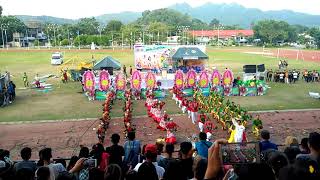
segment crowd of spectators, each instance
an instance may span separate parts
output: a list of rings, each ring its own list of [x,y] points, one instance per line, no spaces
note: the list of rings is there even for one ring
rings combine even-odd
[[[320,74],[319,71],[315,70],[304,70],[301,72],[298,70],[292,69],[294,70],[280,70],[274,71],[271,69],[269,70],[267,70],[266,79],[267,82],[277,82],[290,84],[291,83],[296,83],[299,79],[303,79],[304,81],[308,83],[311,82],[320,82],[319,75]]]
[[[88,147],[81,147],[79,154],[68,159],[68,165],[64,159],[52,159],[53,152],[51,148],[45,148],[39,151],[39,160],[35,161],[31,161],[32,148],[25,147],[21,151],[21,161],[13,162],[10,158],[10,151],[0,149],[0,180],[31,180],[35,179],[40,180],[127,180],[186,180],[191,179],[195,180],[212,179],[237,180],[319,180],[320,140],[320,134],[316,132],[310,133],[308,138],[301,139],[300,144],[297,138],[290,136],[285,139],[285,144],[283,150],[270,140],[270,134],[267,130],[262,130],[259,144],[261,152],[261,163],[240,164],[231,166],[222,164],[220,157],[220,146],[228,141],[219,139],[212,142],[206,141],[206,133],[200,133],[198,142],[194,143],[185,141],[179,144],[180,149],[177,152],[173,144],[163,144],[159,143],[147,144],[141,147],[141,142],[135,139],[135,132],[130,132],[124,146],[119,145],[120,136],[114,133],[111,137],[112,146],[104,148],[102,144],[95,144],[90,151]],[[179,153],[176,157],[172,156],[175,152]]]

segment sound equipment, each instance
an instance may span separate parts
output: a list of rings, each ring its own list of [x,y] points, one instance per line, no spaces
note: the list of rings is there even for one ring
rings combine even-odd
[[[258,72],[264,72],[265,70],[265,65],[263,64],[259,64],[261,65],[257,65],[257,68]]]
[[[244,65],[243,68],[243,72],[246,73],[256,73],[256,65]]]

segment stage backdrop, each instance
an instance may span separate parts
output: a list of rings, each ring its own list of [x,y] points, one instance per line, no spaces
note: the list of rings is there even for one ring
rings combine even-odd
[[[135,67],[138,69],[149,69],[166,67],[167,65],[171,64],[169,61],[169,55],[175,53],[178,48],[183,47],[196,47],[198,48],[205,53],[206,49],[206,47],[201,45],[183,46],[179,46],[161,45],[136,45],[135,44],[134,49]]]

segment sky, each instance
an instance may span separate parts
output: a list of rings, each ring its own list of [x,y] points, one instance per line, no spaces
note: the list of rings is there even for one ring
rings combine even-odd
[[[115,13],[127,11],[141,12],[145,10],[152,10],[167,7],[174,4],[185,2],[194,7],[202,5],[207,2],[218,3],[237,3],[249,8],[257,8],[263,10],[280,10],[287,9],[295,11],[318,15],[320,15],[320,0],[0,0],[0,4],[4,10],[3,15],[35,15],[33,16],[45,15],[73,19],[96,16],[104,14]]]

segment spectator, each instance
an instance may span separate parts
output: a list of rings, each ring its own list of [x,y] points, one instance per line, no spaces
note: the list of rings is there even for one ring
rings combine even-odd
[[[295,163],[289,166],[285,167],[280,170],[279,176],[279,180],[319,180],[320,178],[319,171],[319,167],[317,162],[311,159],[297,159]]]
[[[158,162],[164,158],[162,155],[164,145],[163,142],[156,142],[157,152],[157,162]]]
[[[251,164],[242,165],[239,167],[239,171],[237,173],[238,179],[236,180],[258,180],[256,179],[263,180],[274,180],[276,179],[274,174],[270,166],[264,163],[255,163]]]
[[[308,138],[304,138],[301,140],[300,151],[301,149],[301,154],[309,154],[310,152],[310,150],[308,146],[308,140],[309,142]]]
[[[290,147],[290,146],[294,146],[299,147],[299,143],[297,138],[292,136],[287,136],[285,140],[285,146]]]
[[[76,163],[79,159],[77,156],[72,156],[67,167],[67,171],[71,170],[75,165]]]
[[[212,142],[210,142],[206,140],[207,138],[207,134],[203,132],[200,132],[199,135],[199,139],[200,141],[195,144],[195,149],[200,156],[207,159],[208,157],[208,149],[212,146]]]
[[[66,168],[67,168],[66,163],[67,162],[63,159],[57,159],[56,158],[55,163],[60,163]]]
[[[146,159],[143,163],[139,163],[135,166],[134,170],[138,172],[139,175],[139,170],[142,164],[147,163],[152,163],[154,166],[156,170],[156,174],[157,174],[159,179],[162,179],[165,172],[165,169],[157,164],[156,160],[157,156],[157,150],[156,145],[150,144],[148,144],[145,148],[145,155]]]
[[[261,140],[259,144],[261,152],[265,151],[266,150],[271,149],[278,150],[278,149],[277,145],[269,141],[270,137],[270,132],[266,130],[262,130],[260,134],[262,141]]]
[[[92,152],[91,150],[90,155],[93,159],[97,159],[97,164],[99,169],[104,172],[107,167],[109,163],[109,156],[110,156],[109,154],[105,152],[103,145],[99,143],[95,144],[92,148]]]
[[[129,171],[126,173],[125,180],[140,180],[138,177],[138,173],[136,171],[132,170],[130,171]]]
[[[51,175],[50,170],[48,167],[40,167],[36,172],[36,180],[51,180],[51,177],[50,179]]]
[[[127,136],[128,136],[128,142],[127,140],[124,144],[125,155],[124,160],[124,166],[127,166],[124,168],[131,167],[129,166],[134,167],[138,164],[139,154],[141,152],[141,148],[140,141],[136,140],[135,139],[135,132],[131,132],[133,131],[129,132]]]
[[[168,162],[167,167],[165,170],[164,177],[163,179],[166,180],[186,180],[188,179],[186,174],[185,173],[181,163],[177,160],[173,159],[173,160]]]
[[[48,167],[50,170],[50,179],[53,180],[57,177],[58,177],[58,174],[64,171],[66,171],[65,167],[60,163],[55,164],[51,163],[52,153],[52,149],[50,148],[44,148],[43,150],[42,148],[40,155],[40,159],[43,160],[43,166]]]
[[[17,172],[16,170],[15,179],[18,180],[34,180],[35,178],[34,179],[35,172],[33,171],[29,168],[23,168],[19,169]]]
[[[158,163],[158,165],[162,167],[166,170],[167,170],[167,165],[168,167],[169,162],[173,161],[174,159],[172,156],[172,155],[174,151],[174,145],[169,143],[167,145],[166,143],[165,150],[165,154],[164,158],[161,159]]]
[[[291,165],[292,164],[294,163],[297,156],[297,155],[301,153],[301,152],[298,146],[289,146],[291,147],[286,147],[284,151],[284,152],[288,158]]]
[[[93,168],[89,169],[89,180],[103,180],[104,176],[104,171],[102,171],[98,168]]]
[[[289,163],[289,161],[284,153],[280,152],[276,150],[271,150],[266,156],[266,162],[273,170],[276,177],[278,177],[280,169],[288,165]]]
[[[104,180],[121,180],[122,178],[122,171],[120,166],[116,164],[110,164],[107,169],[104,175]]]
[[[138,170],[138,178],[142,180],[155,180],[162,179],[162,176],[160,179],[157,174],[156,168],[153,163],[147,161],[143,163],[142,163]]]
[[[124,149],[123,147],[118,145],[120,138],[119,134],[112,134],[111,138],[112,146],[106,148],[106,152],[109,153],[110,156],[109,161],[110,164],[116,164],[122,167],[122,162],[124,155]]]
[[[89,148],[88,147],[84,147],[82,145],[79,153],[79,159],[82,158],[88,158],[89,156]]]
[[[8,88],[9,98],[9,103],[12,103],[14,100],[16,95],[15,92],[16,85],[11,81],[10,80]]]
[[[192,179],[194,175],[193,174],[192,168],[193,164],[193,159],[192,157],[193,153],[192,144],[189,142],[182,142],[180,145],[180,153],[179,151],[180,161],[181,165],[188,179]]]
[[[32,152],[31,148],[27,147],[26,147],[21,150],[20,155],[22,159],[22,161],[15,164],[14,166],[14,170],[17,172],[21,169],[28,169],[32,171],[34,173],[36,171],[37,167],[35,162],[31,161],[28,160],[31,158],[31,152]]]
[[[311,156],[314,160],[318,161],[319,165],[320,163],[320,138],[320,134],[316,132],[314,132],[309,134],[309,147],[311,152]]]
[[[75,176],[72,174],[66,171],[59,173],[58,178],[57,176],[56,180],[76,180],[76,176]]]
[[[197,180],[203,180],[204,178],[207,167],[207,159],[198,158],[200,159],[197,162],[196,160],[194,166],[193,170],[194,174],[194,178]]]

